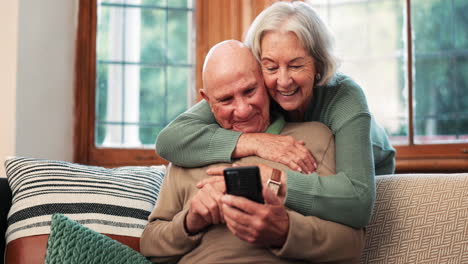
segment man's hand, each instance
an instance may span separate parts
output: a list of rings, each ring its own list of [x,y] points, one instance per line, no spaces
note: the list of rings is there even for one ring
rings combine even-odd
[[[200,231],[206,227],[212,224],[218,224],[225,221],[224,220],[221,204],[222,205],[221,199],[225,191],[225,185],[224,180],[211,183],[205,184],[190,201],[190,207],[185,220],[185,225],[188,233],[194,234]]]
[[[317,167],[316,160],[306,147],[304,142],[295,140],[294,138],[290,136],[276,135],[264,133],[243,133],[240,137],[232,156],[234,158],[255,155],[265,159],[277,162],[284,164],[293,170],[309,174],[315,171]]]
[[[254,202],[242,197],[230,195],[226,195],[222,197],[224,217],[227,226],[232,233],[241,239],[251,243],[267,247],[282,247],[286,240],[289,228],[289,217],[285,208],[282,204],[279,198],[274,195],[269,189],[264,189],[263,193],[266,204],[261,204]]]

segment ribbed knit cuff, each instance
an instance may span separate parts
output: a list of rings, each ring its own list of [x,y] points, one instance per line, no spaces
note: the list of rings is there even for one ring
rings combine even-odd
[[[291,170],[286,170],[287,176],[287,192],[285,200],[285,205],[289,208],[301,214],[306,215],[310,215],[310,212],[314,211],[315,203],[312,203],[310,197],[314,193],[316,193],[317,183],[317,172],[309,175],[302,174]]]
[[[232,162],[232,154],[236,146],[240,136],[242,133],[240,132],[228,130],[220,128],[216,130],[210,141],[208,148],[209,155],[212,159],[207,161],[208,164],[221,162]]]
[[[173,231],[175,236],[179,242],[183,245],[190,244],[194,245],[198,244],[204,234],[204,232],[200,232],[194,235],[190,235],[190,234],[186,232],[185,225],[184,226],[185,222],[186,214],[187,216],[189,209],[188,211],[188,208],[178,214],[173,218],[173,222],[175,223]]]

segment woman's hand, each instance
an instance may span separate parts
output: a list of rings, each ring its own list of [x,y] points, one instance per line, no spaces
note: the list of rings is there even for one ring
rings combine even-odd
[[[289,136],[275,135],[264,133],[243,133],[240,137],[232,156],[235,158],[238,157],[243,157],[251,155],[255,155],[265,159],[277,162],[284,164],[293,170],[309,174],[315,171],[317,167],[317,164],[314,157],[306,147],[304,142],[295,140],[293,137]]]

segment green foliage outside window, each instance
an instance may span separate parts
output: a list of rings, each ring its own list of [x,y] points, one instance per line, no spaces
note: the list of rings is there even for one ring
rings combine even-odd
[[[414,58],[415,66],[414,70],[415,122],[415,131],[416,139],[420,136],[432,136],[436,135],[440,137],[433,140],[454,140],[463,136],[466,142],[468,138],[468,14],[468,1],[462,0],[447,1],[433,0],[418,0],[412,2],[412,19],[414,35]],[[424,143],[424,137],[420,140]]]
[[[153,145],[159,131],[178,115],[187,109],[190,104],[189,91],[192,81],[193,63],[192,58],[194,37],[191,37],[193,9],[189,6],[187,0],[168,1],[162,0],[142,0],[137,2],[129,0],[109,0],[98,3],[97,58],[96,103],[96,145],[101,146],[104,142],[110,127],[117,126],[123,130],[124,126],[138,126],[138,140],[144,145]],[[118,76],[120,82],[125,86],[126,71],[133,67],[137,67],[139,72],[139,120],[125,120],[123,111],[127,111],[129,106],[123,103],[122,117],[112,121],[107,111],[117,111],[111,105],[116,102],[109,102],[108,96],[109,90],[109,71],[110,67],[118,67],[117,71],[123,76]],[[131,61],[125,57],[125,43],[116,43],[116,39],[112,39],[111,26],[118,27],[123,31],[124,37],[128,30],[140,30],[139,48],[139,60]],[[140,20],[138,28],[129,28],[122,25],[111,25],[111,15],[119,13],[125,22],[125,17],[131,15],[135,10],[139,11]],[[113,58],[109,51],[109,45],[123,46],[119,59]]]
[[[132,5],[132,0],[109,0],[99,3],[97,38],[96,123],[96,145],[102,145],[109,127],[114,126],[138,126],[139,141],[145,145],[153,145],[158,132],[191,104],[188,95],[190,85],[195,83],[193,71],[194,35],[191,31],[193,11],[187,0],[141,0],[138,5]],[[414,122],[416,143],[448,142],[455,140],[468,140],[468,0],[411,0],[413,39],[413,68]],[[385,69],[396,68],[394,87],[398,90],[396,100],[400,102],[400,107],[394,121],[378,120],[384,125],[391,123],[396,124],[390,134],[394,137],[406,137],[408,133],[408,122],[405,116],[407,104],[407,77],[404,15],[405,1],[399,0],[382,0],[380,1],[363,1],[355,5],[356,1],[350,1],[349,6],[339,3],[332,7],[336,20],[329,19],[344,31],[338,33],[344,40],[345,45],[357,44],[365,47],[356,49],[357,53],[350,54],[356,58],[370,57],[369,62],[362,61],[352,62],[358,73],[374,75],[374,71],[383,76],[387,73]],[[108,90],[109,70],[118,68],[122,71],[130,67],[139,67],[139,120],[126,123],[125,119],[117,120],[108,120],[109,113]],[[111,12],[127,12],[136,9],[141,10],[140,61],[116,60],[110,57],[108,45],[113,43],[109,32],[110,16]],[[387,40],[398,41],[389,46]],[[381,61],[374,60],[381,57],[388,58]],[[386,107],[385,104],[378,103],[378,107]],[[346,15],[350,15],[350,19],[342,19]],[[358,28],[364,23],[367,28]],[[353,21],[358,23],[353,27]]]

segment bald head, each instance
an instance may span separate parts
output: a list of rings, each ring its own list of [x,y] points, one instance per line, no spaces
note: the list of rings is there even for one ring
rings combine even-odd
[[[245,71],[245,70],[254,72],[257,71],[260,75],[260,69],[258,63],[249,48],[241,42],[236,40],[226,40],[215,45],[211,48],[206,57],[204,62],[202,75],[204,92],[208,92],[213,83],[216,83],[219,79],[234,78],[240,74],[238,73]]]
[[[248,47],[241,42],[234,40],[226,40],[212,47],[205,59],[202,76],[203,76],[203,89],[200,90],[202,97],[208,102],[215,117],[219,125],[223,128],[243,132],[264,132],[269,124],[269,98],[265,88],[259,65]]]

